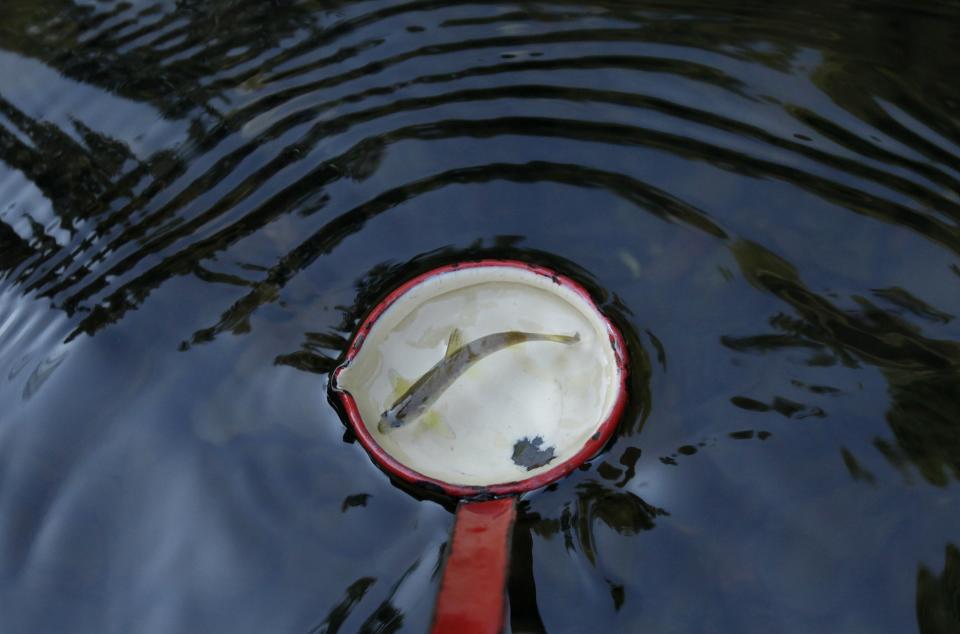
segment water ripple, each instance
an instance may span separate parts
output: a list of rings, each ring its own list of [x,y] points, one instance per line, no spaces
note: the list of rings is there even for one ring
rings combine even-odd
[[[635,365],[632,404],[618,437],[601,457],[521,505],[510,588],[513,629],[699,630],[707,622],[729,631],[822,630],[826,622],[856,631],[908,631],[949,592],[955,537],[960,357],[960,103],[953,52],[960,41],[960,12],[952,3],[765,3],[465,0],[87,2],[9,2],[0,29],[0,485],[0,508],[20,519],[0,533],[0,600],[58,596],[63,610],[17,612],[10,631],[159,631],[389,631],[427,627],[448,518],[443,510],[394,489],[364,456],[322,398],[325,381],[360,318],[390,286],[430,267],[461,258],[518,257],[561,268],[586,286],[625,330]],[[236,604],[254,605],[258,591],[280,608],[233,619]],[[652,586],[634,570],[672,571],[677,581]],[[385,546],[382,527],[394,516],[407,531]],[[163,592],[164,584],[185,569],[183,591]],[[56,562],[75,543],[84,554]],[[815,518],[831,517],[830,540]]]

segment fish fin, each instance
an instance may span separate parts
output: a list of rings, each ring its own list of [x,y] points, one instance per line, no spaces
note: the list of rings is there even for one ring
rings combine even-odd
[[[463,342],[462,333],[458,328],[454,328],[451,332],[447,345],[447,348],[445,354],[445,358],[449,358],[461,348],[463,347]]]
[[[391,385],[391,400],[395,401],[401,397],[411,386],[411,382],[402,377],[397,371],[392,368],[388,369],[388,379]]]
[[[449,440],[456,440],[456,434],[447,422],[441,417],[438,416],[433,422],[433,431],[442,438]]]
[[[424,414],[420,423],[420,428],[425,432],[438,435],[446,439],[451,440],[456,439],[456,434],[446,421],[445,422],[437,411],[432,409]]]

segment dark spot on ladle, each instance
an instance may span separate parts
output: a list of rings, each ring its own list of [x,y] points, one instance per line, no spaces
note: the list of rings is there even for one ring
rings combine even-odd
[[[537,435],[534,439],[524,438],[515,443],[512,455],[512,460],[516,465],[524,467],[529,471],[547,464],[555,457],[555,448],[551,446],[544,449],[540,449],[543,442],[543,438]]]

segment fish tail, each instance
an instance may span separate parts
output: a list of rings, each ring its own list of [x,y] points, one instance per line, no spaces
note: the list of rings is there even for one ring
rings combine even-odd
[[[573,335],[544,335],[543,338],[548,341],[567,344],[571,344],[576,343],[580,341],[580,336],[578,332]]]

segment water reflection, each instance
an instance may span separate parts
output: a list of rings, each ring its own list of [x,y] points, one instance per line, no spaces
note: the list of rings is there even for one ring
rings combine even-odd
[[[921,565],[917,575],[917,593],[916,602],[917,618],[921,634],[937,634],[955,631],[960,627],[960,607],[957,603],[957,597],[960,592],[960,550],[952,543],[947,545],[943,572],[938,576],[927,568]]]
[[[364,577],[355,581],[347,587],[343,600],[334,607],[320,625],[311,630],[311,634],[333,634],[339,631],[354,607],[364,596],[370,586],[376,582],[376,578]]]
[[[371,496],[372,495],[364,493],[360,494],[350,495],[345,498],[341,507],[341,511],[345,512],[352,507],[366,507],[368,501]]]
[[[927,481],[940,486],[946,485],[951,477],[960,478],[960,432],[954,415],[960,404],[960,342],[928,338],[917,325],[908,322],[895,312],[881,308],[863,297],[853,297],[857,309],[840,310],[830,300],[811,291],[802,281],[792,265],[759,245],[744,241],[733,244],[732,249],[747,280],[755,286],[774,294],[795,309],[798,317],[779,314],[769,322],[772,327],[786,333],[785,338],[769,337],[760,342],[754,338],[751,348],[765,350],[796,346],[796,341],[806,342],[805,347],[826,351],[833,356],[834,362],[853,367],[866,363],[878,368],[888,383],[891,402],[886,418],[898,442],[896,448],[884,439],[877,439],[878,445],[893,463],[912,462]],[[771,406],[743,397],[735,397],[734,405],[756,411],[774,410],[788,417],[826,416],[823,411],[777,397]],[[904,291],[895,294],[896,305],[922,317],[944,314]]]
[[[585,285],[627,334],[633,364],[630,410],[610,447],[583,470],[525,500],[514,541],[510,599],[513,631],[757,631],[949,631],[953,546],[942,575],[917,565],[956,540],[960,442],[960,293],[960,106],[953,59],[960,15],[950,4],[809,2],[796,7],[719,3],[357,1],[44,2],[6,1],[0,37],[0,516],[0,606],[10,631],[421,631],[427,628],[450,519],[447,509],[392,485],[351,440],[325,396],[326,380],[360,319],[395,283],[459,258],[520,257],[560,269]]]

